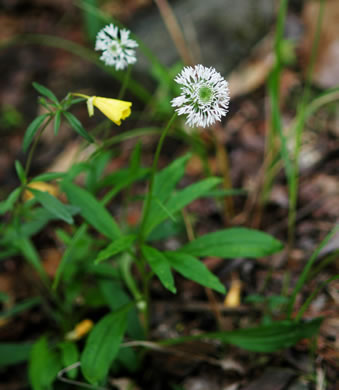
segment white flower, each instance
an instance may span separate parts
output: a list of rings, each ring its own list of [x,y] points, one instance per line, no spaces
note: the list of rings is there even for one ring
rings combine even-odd
[[[206,127],[210,126],[227,114],[230,98],[228,84],[226,80],[213,68],[208,68],[201,65],[197,65],[193,67],[187,66],[181,72],[175,79],[176,83],[181,84],[181,95],[173,99],[171,103],[173,107],[177,107],[175,111],[180,115],[187,114],[187,118],[186,123],[191,127],[199,126],[200,127]]]
[[[130,64],[136,63],[135,48],[138,47],[137,42],[129,38],[130,31],[125,29],[120,30],[117,26],[111,24],[104,27],[97,35],[96,39],[95,50],[99,50],[103,52],[100,58],[107,65],[115,66],[116,70],[124,69]]]

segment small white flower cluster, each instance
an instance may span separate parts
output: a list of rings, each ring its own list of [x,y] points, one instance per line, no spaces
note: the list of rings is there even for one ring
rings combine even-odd
[[[137,42],[129,38],[130,31],[126,29],[120,29],[112,24],[111,24],[104,27],[97,35],[95,49],[103,52],[100,58],[106,65],[115,66],[115,70],[121,70],[125,68],[130,64],[134,64],[136,61],[136,54],[134,48],[138,47]]]
[[[186,123],[191,127],[199,126],[200,127],[207,127],[213,125],[216,121],[220,121],[222,116],[227,115],[230,98],[228,84],[226,80],[212,67],[208,68],[201,65],[197,65],[193,67],[187,66],[181,72],[175,79],[177,83],[182,85],[181,90],[181,95],[175,98],[171,102],[173,107],[177,107],[175,111],[180,115],[187,114],[187,118]]]

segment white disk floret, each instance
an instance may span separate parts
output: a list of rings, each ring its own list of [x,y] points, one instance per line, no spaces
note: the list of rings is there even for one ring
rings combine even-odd
[[[202,65],[197,65],[193,67],[187,66],[181,72],[174,80],[181,85],[181,95],[175,98],[171,102],[172,106],[176,108],[176,112],[180,115],[186,114],[187,118],[186,123],[191,127],[208,127],[221,120],[221,118],[227,114],[230,98],[228,84],[226,80],[212,67],[209,68]]]
[[[136,61],[136,54],[134,48],[138,47],[137,42],[129,38],[130,31],[126,29],[120,29],[112,24],[111,24],[104,27],[97,35],[96,39],[95,50],[99,50],[103,52],[100,58],[106,65],[115,66],[116,70],[121,70],[126,68],[130,64],[134,64]]]

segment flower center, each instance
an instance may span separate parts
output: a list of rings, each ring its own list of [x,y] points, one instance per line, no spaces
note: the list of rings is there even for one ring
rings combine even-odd
[[[120,54],[121,50],[121,45],[117,42],[112,42],[110,49],[111,52],[115,55],[116,55]]]
[[[213,90],[212,92],[211,88],[204,86],[202,86],[199,90],[199,96],[200,100],[204,103],[206,103],[210,101],[213,94]]]

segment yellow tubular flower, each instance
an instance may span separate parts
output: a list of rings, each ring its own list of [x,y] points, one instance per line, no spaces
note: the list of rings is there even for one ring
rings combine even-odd
[[[66,334],[65,338],[68,340],[73,340],[73,341],[81,339],[84,336],[91,330],[94,324],[93,323],[90,319],[85,319],[76,325],[74,329]]]
[[[132,103],[130,102],[120,100],[116,99],[99,97],[95,96],[90,96],[78,93],[72,93],[73,96],[79,96],[83,98],[87,99],[87,105],[89,116],[94,116],[94,107],[97,107],[100,111],[117,125],[121,125],[121,120],[123,120],[130,116]]]
[[[117,125],[121,125],[121,121],[130,116],[132,103],[120,100],[93,96],[94,97],[90,97],[92,105],[96,107],[105,115]]]

